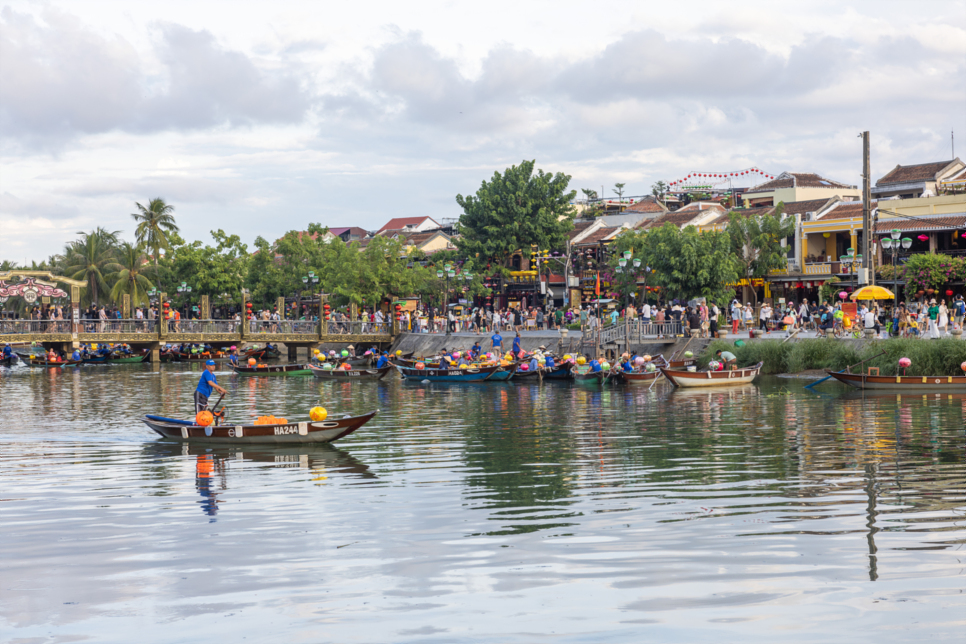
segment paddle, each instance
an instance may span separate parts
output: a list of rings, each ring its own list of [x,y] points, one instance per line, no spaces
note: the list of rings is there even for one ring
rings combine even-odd
[[[211,412],[215,420],[216,426],[220,417],[217,414],[217,406],[221,403],[223,398],[225,394],[221,394],[219,398],[216,402],[212,407]]]

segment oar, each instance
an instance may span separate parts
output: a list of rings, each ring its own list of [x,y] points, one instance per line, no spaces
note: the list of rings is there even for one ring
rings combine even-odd
[[[846,368],[835,373],[841,373],[850,372],[851,368],[862,364],[868,361],[876,358],[886,354],[887,353],[883,351],[878,354]],[[805,386],[805,388],[811,388],[833,377],[832,375],[828,375],[819,380]]]
[[[216,425],[217,423],[218,417],[214,415],[217,410],[218,405],[222,402],[222,398],[223,399],[225,394],[221,394],[221,395],[214,405],[212,406],[211,411],[211,412],[215,419]]]

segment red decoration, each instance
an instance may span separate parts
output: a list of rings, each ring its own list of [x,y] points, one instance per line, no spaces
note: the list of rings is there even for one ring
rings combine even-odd
[[[950,298],[952,297],[954,292],[952,290],[948,289],[946,291],[946,296]]]

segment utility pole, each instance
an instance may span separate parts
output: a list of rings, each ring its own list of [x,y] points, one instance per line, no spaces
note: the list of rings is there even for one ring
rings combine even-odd
[[[861,246],[863,277],[867,283],[874,284],[874,277],[871,273],[870,268],[872,264],[870,253],[872,247],[871,240],[872,231],[870,223],[871,206],[870,167],[870,148],[869,131],[864,131],[861,135],[863,142],[863,190],[862,194],[863,206],[863,215],[862,222],[863,240]]]

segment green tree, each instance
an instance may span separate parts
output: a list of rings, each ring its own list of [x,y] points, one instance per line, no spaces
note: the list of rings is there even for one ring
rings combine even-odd
[[[624,191],[625,183],[615,183],[615,189],[612,191],[618,196],[619,200],[622,200],[622,196]]]
[[[18,269],[18,264],[16,262],[9,260],[2,260],[0,263],[0,271],[10,271]]]
[[[64,259],[64,271],[69,278],[87,281],[84,300],[88,303],[99,304],[99,296],[110,291],[105,275],[112,270],[108,267],[114,263],[118,231],[111,232],[99,227],[88,233],[80,233],[81,239],[68,245]]]
[[[795,233],[794,219],[781,217],[785,204],[779,204],[773,214],[758,215],[746,213],[731,213],[726,231],[731,240],[731,249],[742,276],[750,280],[756,278],[764,278],[773,270],[783,269],[787,267],[787,249],[781,242]],[[751,288],[755,306],[757,304],[757,292]]]
[[[104,266],[104,270],[111,272],[105,276],[107,282],[113,282],[113,287],[109,296],[116,302],[120,302],[124,294],[130,295],[132,307],[148,303],[147,291],[153,287],[152,282],[148,279],[148,275],[156,275],[158,268],[149,264],[145,253],[143,244],[132,244],[128,242],[123,242],[117,247],[114,261]]]
[[[176,283],[185,282],[191,285],[194,293],[210,295],[213,302],[219,297],[233,301],[239,301],[240,294],[248,276],[251,257],[246,246],[237,235],[229,235],[220,229],[211,232],[215,245],[203,245],[201,241],[186,243],[175,233],[169,233],[170,252],[162,259],[161,266],[165,271],[166,278]]]
[[[136,202],[137,212],[131,215],[137,224],[135,232],[137,242],[145,245],[152,250],[153,254],[156,272],[158,272],[159,256],[162,248],[170,250],[168,235],[172,233],[178,233],[179,229],[175,223],[174,213],[174,206],[166,203],[161,197],[149,200],[147,207]]]
[[[727,285],[736,281],[739,273],[731,251],[729,235],[723,232],[699,232],[693,225],[682,229],[668,222],[660,228],[637,232],[629,231],[618,236],[614,243],[613,263],[616,267],[617,258],[624,250],[632,250],[635,258],[641,259],[642,265],[651,267],[655,272],[648,279],[649,284],[661,285],[664,289],[666,298],[677,298],[687,300],[702,296],[714,301],[725,302],[731,289]]]
[[[567,233],[572,229],[575,210],[571,203],[577,191],[567,191],[570,175],[545,173],[541,169],[534,174],[535,161],[524,161],[518,166],[512,166],[502,173],[496,172],[490,181],[484,181],[475,196],[456,195],[456,201],[464,209],[460,219],[461,236],[456,244],[466,257],[490,261],[506,269],[513,254],[534,245],[542,249],[559,248],[564,245]]]
[[[659,181],[651,185],[651,191],[652,195],[660,199],[663,199],[667,191],[667,185],[664,181]]]

